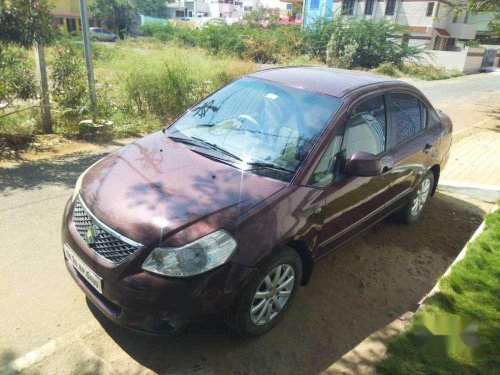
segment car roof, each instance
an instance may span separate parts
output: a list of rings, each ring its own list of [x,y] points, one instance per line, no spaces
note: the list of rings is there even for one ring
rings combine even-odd
[[[390,77],[385,77],[365,72],[321,67],[285,67],[283,68],[273,68],[260,71],[250,74],[249,77],[258,78],[310,91],[318,92],[339,98],[344,96],[350,92],[359,88],[374,84],[387,83],[394,83],[401,84],[402,82]]]

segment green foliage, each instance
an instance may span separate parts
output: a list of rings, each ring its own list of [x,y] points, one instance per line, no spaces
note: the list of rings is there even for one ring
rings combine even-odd
[[[199,49],[182,49],[172,46],[154,47],[150,50],[144,51],[141,55],[129,56],[124,60],[119,54],[114,58],[109,67],[115,72],[113,78],[116,107],[120,112],[131,114],[138,113],[142,116],[153,115],[162,122],[168,123],[192,105],[221,86],[242,75],[254,70],[254,65],[229,58],[215,58],[208,56]]]
[[[419,48],[402,44],[400,39],[394,38],[400,31],[397,25],[387,20],[377,20],[365,18],[353,19],[337,15],[327,26],[321,23],[313,25],[311,32],[315,35],[319,35],[319,41],[315,44],[319,47],[330,34],[326,50],[326,61],[329,66],[345,68],[353,68],[357,67],[370,68],[376,67],[385,62],[389,62],[400,67],[404,60],[418,57],[423,51]],[[320,30],[315,30],[317,26]]]
[[[77,52],[71,44],[58,44],[54,50],[52,80],[52,96],[60,111],[60,121],[62,125],[71,127],[74,130],[78,123],[89,110],[85,67],[81,54]]]
[[[174,26],[169,23],[165,24],[155,23],[149,23],[139,27],[138,30],[142,35],[155,38],[163,42],[166,42],[172,40],[176,31]]]
[[[394,77],[401,77],[402,73],[393,63],[387,62],[388,63],[383,63],[378,66],[377,68],[373,69],[373,72],[377,74],[389,76]]]
[[[0,51],[3,45],[14,44],[20,46],[27,47],[31,47],[34,42],[45,43],[50,42],[54,36],[53,30],[51,26],[52,18],[50,1],[45,0],[0,0]]]
[[[37,94],[37,88],[32,65],[27,57],[27,51],[22,49],[14,48],[9,48],[0,51],[0,108],[6,105],[16,99],[26,100],[36,98]]]
[[[455,70],[450,70],[442,68],[432,66],[428,65],[414,64],[404,64],[401,69],[402,73],[408,76],[420,79],[427,80],[435,80],[446,79],[456,77],[463,76],[462,72]]]
[[[121,38],[131,24],[133,19],[132,16],[132,7],[128,0],[94,0],[89,6],[95,17],[109,28],[113,30],[119,34]]]
[[[166,4],[167,0],[135,0],[134,5],[138,12],[143,15],[162,18],[163,17],[167,17],[169,13]]]
[[[271,27],[277,25],[278,21],[279,21],[279,17],[278,13],[271,9],[267,8],[257,8],[257,9],[245,14],[243,18],[245,24],[251,27]]]
[[[479,47],[480,45],[480,41],[476,39],[470,39],[472,40],[467,40],[465,43],[466,46],[471,47]]]
[[[498,291],[500,287],[500,210],[487,216],[485,229],[479,237],[470,244],[465,257],[452,268],[451,273],[440,281],[440,292],[425,301],[425,308],[417,314],[410,328],[389,344],[389,356],[377,365],[377,372],[381,374],[492,374],[500,367],[500,309],[500,295]]]

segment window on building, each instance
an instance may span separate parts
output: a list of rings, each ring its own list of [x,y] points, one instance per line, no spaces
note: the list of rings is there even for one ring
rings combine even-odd
[[[355,0],[343,0],[342,3],[342,15],[353,15]]]
[[[385,12],[385,15],[394,15],[395,10],[396,0],[387,0]]]
[[[376,0],[366,0],[364,14],[367,15],[372,15],[373,13],[374,1]]]
[[[180,18],[184,17],[184,13],[185,15],[184,11],[182,11],[176,10],[175,12],[175,16],[176,18]]]
[[[312,10],[319,9],[319,0],[310,0],[310,9]]]
[[[434,3],[435,2],[429,2],[428,4],[427,2],[426,16],[429,17],[433,15]]]
[[[463,23],[465,24],[469,23],[468,22],[469,13],[468,10],[465,14]]]
[[[395,127],[396,143],[398,144],[413,136],[415,134],[421,131],[423,127],[422,115],[419,101],[416,97],[406,94],[391,94],[392,100],[392,113],[393,123]]]
[[[458,13],[455,13],[453,19],[452,23],[457,23],[459,15]]]

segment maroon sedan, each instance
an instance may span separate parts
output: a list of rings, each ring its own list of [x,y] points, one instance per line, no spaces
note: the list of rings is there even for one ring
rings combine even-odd
[[[249,75],[222,88],[191,108],[167,129],[147,136],[100,160],[81,175],[65,211],[62,233],[65,260],[69,272],[91,301],[110,319],[126,327],[149,332],[173,332],[194,319],[215,314],[224,316],[232,327],[245,336],[259,335],[274,327],[290,304],[300,285],[309,283],[316,261],[386,216],[394,213],[401,221],[409,223],[419,218],[429,196],[433,194],[450,149],[452,125],[448,117],[435,111],[429,102],[417,89],[403,82],[363,73],[319,68],[296,67],[266,70]]]

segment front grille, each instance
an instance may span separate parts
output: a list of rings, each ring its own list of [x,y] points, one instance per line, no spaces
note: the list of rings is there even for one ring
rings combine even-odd
[[[139,249],[141,245],[136,245],[124,241],[113,234],[104,229],[102,224],[93,218],[86,210],[78,198],[76,199],[73,211],[73,222],[78,233],[84,242],[95,252],[107,260],[113,263],[118,263]],[[92,228],[91,236],[88,235],[89,228]]]

